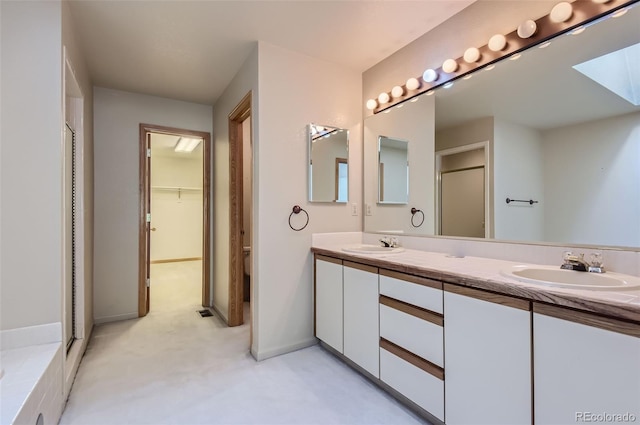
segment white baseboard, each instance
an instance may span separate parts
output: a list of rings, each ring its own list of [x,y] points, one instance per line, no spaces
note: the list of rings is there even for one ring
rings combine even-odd
[[[124,314],[117,315],[111,316],[109,316],[94,318],[94,324],[97,325],[112,322],[126,320],[135,319],[139,317],[138,313],[128,313]]]
[[[62,322],[56,322],[47,324],[32,326],[0,331],[0,349],[7,350],[37,345],[62,342]]]
[[[228,317],[224,315],[218,307],[214,304],[210,307],[224,322],[224,323],[228,325]]]
[[[285,354],[309,347],[317,344],[319,340],[314,337],[310,338],[291,345],[283,346],[267,350],[263,350],[255,351],[252,347],[251,352],[252,356],[258,361],[265,360],[269,358]]]

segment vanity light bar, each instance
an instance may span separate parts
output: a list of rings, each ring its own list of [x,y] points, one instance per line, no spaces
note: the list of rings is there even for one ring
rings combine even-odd
[[[539,44],[543,46],[552,38],[558,35],[576,30],[611,13],[619,12],[623,14],[626,9],[640,0],[583,0],[570,3],[565,1],[557,3],[549,14],[535,20],[525,20],[513,31],[507,35],[496,34],[490,38],[487,44],[478,48],[472,47],[466,50],[463,56],[457,59],[448,59],[442,63],[441,67],[433,69],[429,68],[419,78],[409,78],[404,86],[396,86],[389,92],[381,92],[377,98],[366,100],[366,108],[376,114],[425,93],[444,86],[452,81],[465,76],[479,69],[492,69],[496,63],[506,57],[517,58],[517,54],[528,48]]]

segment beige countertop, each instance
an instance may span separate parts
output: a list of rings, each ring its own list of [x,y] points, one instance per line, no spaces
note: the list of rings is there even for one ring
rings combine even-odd
[[[615,290],[565,289],[524,282],[501,275],[501,270],[523,263],[476,257],[453,257],[443,253],[431,252],[407,249],[399,253],[371,254],[363,254],[342,251],[345,245],[328,245],[321,247],[311,247],[313,253],[405,273],[434,279],[444,282],[493,292],[538,302],[560,306],[640,324],[640,288],[631,290]]]

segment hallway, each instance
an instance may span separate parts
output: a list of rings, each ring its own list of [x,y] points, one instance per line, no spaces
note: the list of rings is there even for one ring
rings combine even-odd
[[[234,328],[225,327],[216,316],[203,318],[198,314],[200,295],[200,260],[191,262],[154,264],[152,270],[151,313],[145,318],[112,323],[96,326],[79,370],[60,424],[369,424],[418,424],[423,422],[374,385],[318,346],[312,347],[258,363],[249,355],[249,324]]]

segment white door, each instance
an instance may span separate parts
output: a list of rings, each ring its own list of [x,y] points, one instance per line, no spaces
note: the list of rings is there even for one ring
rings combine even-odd
[[[475,237],[481,238],[485,237],[485,178],[484,166],[441,173],[441,234],[448,236]]]

